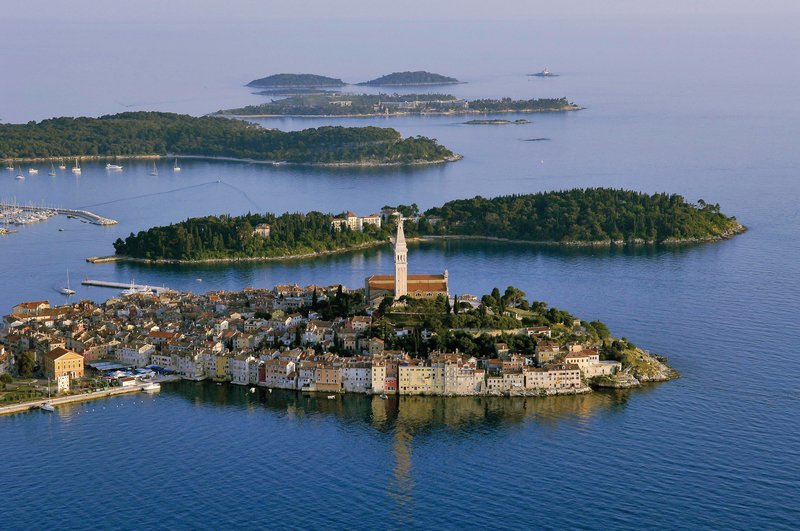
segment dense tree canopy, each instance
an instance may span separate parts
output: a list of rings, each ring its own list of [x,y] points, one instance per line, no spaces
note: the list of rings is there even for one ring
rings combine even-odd
[[[439,74],[423,71],[407,71],[403,72],[394,72],[366,82],[359,83],[359,85],[374,86],[390,86],[413,85],[440,84],[450,84],[461,83],[457,79]]]
[[[117,254],[147,259],[196,260],[221,258],[278,257],[344,249],[363,244],[387,239],[389,234],[369,225],[363,233],[346,229],[334,230],[331,226],[332,215],[315,212],[306,214],[289,213],[278,216],[271,214],[249,214],[242,216],[212,216],[188,219],[182,222],[129,235],[125,240],[119,239],[113,244]],[[264,237],[254,233],[254,228],[263,222],[270,225],[270,237]]]
[[[275,115],[312,116],[340,116],[382,114],[417,114],[434,112],[463,114],[478,112],[495,113],[516,112],[553,111],[571,110],[579,108],[564,98],[550,98],[523,100],[514,100],[510,98],[473,100],[466,102],[448,94],[298,94],[257,105],[219,111],[218,114],[241,116]]]
[[[699,207],[687,202],[681,195],[660,193],[651,195],[639,192],[602,188],[592,188],[497,197],[488,199],[479,196],[471,199],[451,201],[438,208],[429,209],[424,213],[427,219],[440,219],[436,224],[420,222],[419,231],[424,234],[485,236],[530,241],[555,242],[589,242],[615,240],[629,241],[638,239],[650,242],[661,242],[671,239],[711,239],[729,234],[739,226],[735,219],[720,213],[718,205],[709,205],[702,201]]]
[[[341,79],[312,74],[294,74],[284,73],[282,74],[276,74],[257,79],[249,82],[247,86],[255,87],[274,88],[303,88],[326,87],[338,87],[346,85]]]
[[[132,112],[93,118],[57,118],[25,124],[0,124],[0,158],[162,155],[166,154],[216,156],[305,163],[406,163],[418,161],[439,161],[454,154],[433,140],[423,137],[403,138],[395,129],[372,127],[322,127],[290,132],[271,130],[243,121],[155,112]]]
[[[721,213],[718,206],[700,202],[700,207],[687,203],[680,195],[652,194],[610,189],[575,189],[566,191],[450,201],[441,207],[428,209],[416,222],[414,217],[418,211],[416,204],[398,206],[404,216],[413,218],[405,220],[405,235],[479,236],[537,242],[570,243],[574,242],[643,241],[657,243],[669,240],[716,239],[743,230],[736,220]],[[385,224],[380,230],[370,225],[362,232],[345,230],[337,231],[330,228],[333,215],[311,212],[307,214],[251,214],[235,217],[227,216],[195,218],[164,227],[155,227],[114,243],[117,254],[140,258],[165,259],[188,259],[288,256],[312,252],[345,249],[370,242],[387,241],[394,228]],[[524,293],[512,290],[490,294],[496,302],[487,301],[487,305],[508,306],[524,310]],[[253,235],[254,226],[262,223],[271,224],[271,236],[267,239]]]

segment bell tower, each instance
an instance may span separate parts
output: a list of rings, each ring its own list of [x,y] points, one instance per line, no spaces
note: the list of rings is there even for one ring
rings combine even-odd
[[[397,230],[394,249],[395,253],[394,261],[395,265],[394,299],[397,299],[402,296],[407,295],[408,287],[407,274],[408,276],[407,265],[407,249],[403,227],[403,218],[398,216],[397,225]]]

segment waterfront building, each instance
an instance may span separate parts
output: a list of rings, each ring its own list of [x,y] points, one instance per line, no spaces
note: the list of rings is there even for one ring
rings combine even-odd
[[[62,376],[67,376],[71,379],[80,378],[84,376],[84,358],[80,354],[62,347],[57,347],[44,355],[42,369],[46,378],[54,380]]]
[[[253,233],[255,236],[259,236],[263,238],[269,238],[271,229],[270,224],[259,224],[254,228]]]
[[[365,360],[360,359],[356,360],[347,360],[342,368],[342,376],[343,388],[345,392],[366,393],[372,391],[372,362]]]

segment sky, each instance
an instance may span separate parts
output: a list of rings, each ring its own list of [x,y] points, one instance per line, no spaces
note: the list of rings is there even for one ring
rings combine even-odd
[[[278,0],[73,0],[69,1],[43,0],[0,0],[0,21],[31,20],[55,20],[83,22],[108,20],[123,21],[159,20],[184,21],[200,20],[224,22],[245,21],[265,21],[285,19],[363,20],[526,20],[569,17],[602,19],[609,18],[620,19],[695,16],[725,16],[800,15],[800,3],[796,0],[594,0],[560,0],[556,1],[504,0],[489,3],[484,0],[433,1],[429,0]]]

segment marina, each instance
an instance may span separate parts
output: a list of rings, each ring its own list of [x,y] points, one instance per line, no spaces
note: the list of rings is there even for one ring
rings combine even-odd
[[[85,210],[73,209],[69,209],[47,206],[37,206],[32,204],[20,205],[15,202],[0,201],[0,223],[7,225],[25,225],[45,221],[51,217],[58,215],[64,215],[68,217],[75,218],[96,225],[105,226],[118,224],[116,220],[104,217]]]
[[[138,285],[132,282],[128,283],[88,279],[85,279],[80,283],[85,286],[99,287],[124,290],[122,292],[123,295],[142,294],[155,294],[157,295],[164,292],[171,291],[168,287],[160,286]]]

